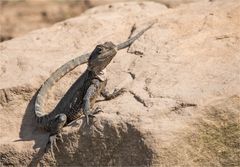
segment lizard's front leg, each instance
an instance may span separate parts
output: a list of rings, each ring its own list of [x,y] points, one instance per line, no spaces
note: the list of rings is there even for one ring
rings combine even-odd
[[[105,99],[106,100],[110,100],[115,98],[121,95],[126,92],[126,89],[125,88],[117,89],[114,90],[113,93],[109,93],[109,92],[106,88],[102,90],[101,94]]]
[[[93,116],[94,113],[90,113],[91,105],[91,100],[96,99],[96,98],[98,95],[98,89],[100,88],[100,84],[101,84],[99,80],[95,80],[94,79],[93,84],[91,84],[87,90],[86,94],[84,95],[83,102],[83,113],[85,114],[86,120],[87,125],[89,125],[89,116]]]

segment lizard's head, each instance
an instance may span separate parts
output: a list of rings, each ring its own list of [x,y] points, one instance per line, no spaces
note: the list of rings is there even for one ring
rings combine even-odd
[[[60,132],[65,124],[67,120],[67,118],[65,114],[57,114],[55,117],[48,122],[48,128],[49,128],[48,130],[53,134]]]
[[[116,48],[116,46],[111,42],[106,42],[103,44],[97,45],[96,47],[91,54],[88,61],[88,69],[96,73],[97,73],[103,70],[111,61],[116,54],[117,53]]]

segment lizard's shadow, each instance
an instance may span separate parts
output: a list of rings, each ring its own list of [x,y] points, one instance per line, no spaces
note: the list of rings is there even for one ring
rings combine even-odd
[[[45,132],[37,128],[37,125],[35,121],[34,106],[37,94],[38,94],[39,90],[33,95],[33,96],[29,102],[25,111],[25,113],[22,120],[19,137],[20,137],[20,139],[15,141],[15,142],[20,141],[30,141],[34,140],[35,142],[34,146],[33,147],[34,149],[39,148],[47,143],[43,140],[48,138],[48,134]]]
[[[29,166],[36,166],[37,164],[40,160],[43,155],[44,155],[45,147],[48,141],[48,136],[50,135],[46,132],[37,128],[37,125],[35,121],[34,106],[37,94],[38,94],[39,90],[33,95],[33,96],[29,102],[25,111],[22,121],[19,135],[20,139],[19,140],[15,140],[15,142],[22,141],[34,141],[34,144],[33,149],[35,149],[39,148],[39,150],[35,153],[34,154],[31,162]]]
[[[15,142],[20,141],[34,141],[35,143],[33,147],[33,149],[35,149],[39,148],[38,152],[33,155],[33,158],[30,164],[30,166],[35,166],[35,163],[37,163],[42,159],[40,158],[44,155],[45,149],[49,139],[49,133],[37,127],[37,124],[35,120],[35,113],[34,106],[37,95],[40,89],[33,95],[33,96],[29,102],[25,111],[25,113],[23,117],[19,137],[20,135],[20,139],[15,141]],[[71,97],[81,83],[83,79],[83,77],[87,77],[83,73],[70,87],[64,95],[57,104],[56,106],[50,114],[50,117],[57,114],[57,113],[61,112],[61,111],[63,107],[71,102]]]

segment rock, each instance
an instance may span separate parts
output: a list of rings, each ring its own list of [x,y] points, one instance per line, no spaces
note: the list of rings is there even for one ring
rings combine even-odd
[[[2,42],[17,37],[21,36],[26,33],[30,31],[44,27],[49,27],[54,23],[68,19],[68,18],[78,16],[86,10],[93,7],[101,5],[108,4],[110,8],[112,3],[127,2],[127,0],[103,0],[99,1],[93,0],[68,1],[63,1],[60,3],[57,1],[52,1],[44,0],[38,1],[34,0],[14,1],[14,2],[7,0],[3,0],[5,1],[0,1],[1,11],[1,16],[0,23],[1,27],[0,36],[0,42]],[[196,1],[198,0],[153,0],[163,4],[170,8],[172,8],[182,4]]]
[[[98,7],[89,10],[79,17],[60,22],[51,27],[34,31],[24,36],[0,44],[1,53],[0,70],[0,130],[0,165],[24,166],[48,165],[69,166],[138,166],[142,165],[185,166],[236,166],[240,163],[239,156],[240,151],[239,144],[240,130],[239,126],[240,112],[240,61],[239,57],[240,35],[239,25],[240,9],[240,2],[232,0],[227,1],[220,0],[211,2],[204,1],[182,5],[170,10],[166,6],[152,2],[139,2],[120,3]],[[85,126],[81,118],[64,129],[64,143],[59,143],[60,153],[55,150],[56,160],[52,159],[49,153],[43,154],[44,148],[48,139],[48,134],[36,128],[34,120],[33,105],[37,90],[43,82],[54,70],[65,62],[78,55],[91,51],[95,45],[109,40],[118,43],[126,40],[131,32],[132,27],[135,23],[138,31],[152,21],[156,21],[153,27],[149,30],[127,50],[120,51],[108,68],[109,89],[126,87],[129,91],[122,96],[110,101],[96,103],[105,111],[96,116],[90,127]],[[57,103],[67,89],[87,66],[81,66],[60,80],[49,94],[45,110],[50,111]]]

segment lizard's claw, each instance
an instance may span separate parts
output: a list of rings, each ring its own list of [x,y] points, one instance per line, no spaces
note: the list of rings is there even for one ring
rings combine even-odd
[[[85,114],[86,120],[86,124],[89,125],[89,115],[91,114]]]
[[[46,148],[46,152],[47,152],[49,148],[50,150],[51,155],[55,160],[55,155],[53,150],[55,146],[55,148],[56,148],[58,152],[60,152],[58,147],[57,144],[57,140],[61,140],[59,141],[63,142],[62,136],[59,132],[59,134],[51,135],[49,138],[49,143],[48,141]]]
[[[86,123],[89,127],[89,117],[94,118],[95,117],[94,114],[90,113],[89,113],[85,115],[86,119]]]
[[[103,112],[103,110],[99,107],[98,107],[94,109],[92,113],[92,116],[95,117],[94,115],[100,113],[98,112]]]
[[[62,134],[60,133],[58,134],[57,135],[57,139],[58,139],[63,143],[64,142],[63,139]]]

